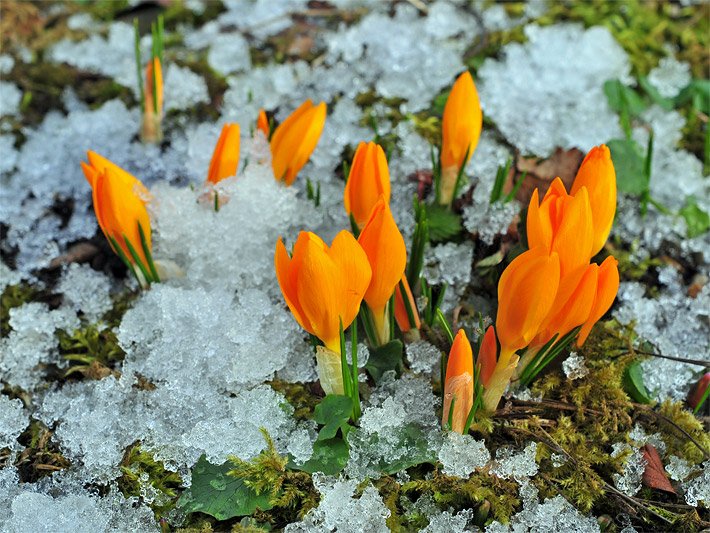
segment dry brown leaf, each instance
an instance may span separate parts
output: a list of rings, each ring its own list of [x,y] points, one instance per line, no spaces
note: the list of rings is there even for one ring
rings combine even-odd
[[[568,150],[557,149],[549,159],[528,158],[518,155],[515,167],[508,174],[504,188],[504,195],[512,190],[515,183],[522,177],[523,173],[527,172],[524,182],[518,191],[515,197],[526,207],[533,192],[538,187],[541,199],[556,176],[561,178],[568,190],[570,190],[578,169],[584,157],[584,153],[575,148]]]
[[[646,444],[642,449],[644,458],[646,462],[646,466],[643,475],[642,481],[645,486],[674,494],[677,494],[667,477],[663,464],[656,448],[650,444]]]

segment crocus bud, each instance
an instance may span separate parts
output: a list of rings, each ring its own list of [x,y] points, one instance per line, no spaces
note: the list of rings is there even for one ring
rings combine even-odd
[[[324,102],[314,106],[308,99],[274,130],[270,143],[272,155],[272,165],[275,178],[290,186],[294,181],[298,173],[308,160],[317,144],[325,123],[326,115],[326,106]]]
[[[372,271],[372,276],[364,298],[371,311],[379,345],[388,343],[390,334],[387,316],[387,305],[403,275],[406,265],[406,245],[393,217],[388,204],[382,195],[372,210],[368,220],[359,236],[358,241],[368,258]]]
[[[529,204],[527,215],[527,236],[530,249],[542,246],[549,252],[556,252],[559,256],[561,276],[589,263],[592,253],[594,234],[591,211],[587,189],[582,186],[575,196],[567,195],[565,187],[560,178],[555,178],[542,201],[538,202],[538,189],[534,191]]]
[[[417,307],[406,276],[402,276],[401,283],[396,286],[395,291],[395,318],[400,329],[408,342],[412,342],[420,339],[419,331],[421,324]],[[404,287],[404,292],[401,288]],[[412,320],[410,319],[410,312]]]
[[[390,177],[386,158],[383,149],[378,145],[372,142],[367,143],[361,142],[358,146],[353,159],[349,175],[344,192],[344,206],[347,213],[353,216],[358,227],[362,228],[367,221],[372,210],[381,195],[388,204],[390,197]]]
[[[705,393],[710,385],[710,372],[706,372],[700,379],[693,387],[690,391],[687,398],[687,403],[691,409],[696,410],[698,406],[702,400]]]
[[[497,360],[497,343],[495,334],[495,330],[493,326],[489,326],[484,334],[479,351],[477,361],[477,365],[480,365],[481,378],[481,382],[484,387],[487,387],[494,372]]]
[[[263,132],[267,140],[268,140],[270,132],[270,127],[268,119],[264,109],[260,109],[259,112],[256,124],[257,129]]]
[[[127,262],[129,267],[139,266],[142,272],[148,273],[145,277],[150,278],[150,266],[151,262],[145,252],[151,252],[151,231],[150,220],[145,203],[150,194],[142,183],[133,176],[110,161],[94,152],[88,151],[88,163],[81,163],[84,174],[92,189],[93,204],[98,223],[115,252]],[[157,281],[157,279],[147,279],[145,281]],[[144,239],[146,246],[142,246]],[[142,240],[140,227],[143,233]]]
[[[442,424],[445,428],[451,418],[451,430],[462,434],[469,414],[473,404],[474,383],[473,368],[473,359],[471,346],[463,329],[460,329],[455,338],[450,351],[447,364],[444,391]],[[453,412],[450,417],[452,401],[453,405]]]
[[[589,194],[594,232],[593,244],[591,254],[595,255],[603,248],[611,229],[615,214],[617,197],[616,176],[609,149],[606,145],[601,145],[591,149],[585,158],[577,174],[570,193],[575,196],[582,187],[586,187]]]
[[[215,184],[224,179],[236,175],[239,161],[240,143],[240,129],[238,124],[234,123],[229,123],[224,125],[213,153],[208,172],[207,181],[213,184]]]
[[[144,142],[160,142],[162,138],[163,92],[163,80],[161,63],[159,57],[154,57],[147,65],[145,71],[143,123],[141,133],[141,137]]]
[[[470,73],[466,71],[459,76],[453,86],[446,103],[442,121],[442,145],[440,159],[442,172],[439,195],[439,202],[443,205],[448,205],[452,202],[459,170],[466,164],[476,148],[482,128],[482,114],[478,94]]]
[[[576,342],[577,346],[582,346],[590,333],[593,326],[608,311],[616,297],[619,287],[619,280],[618,263],[614,257],[608,256],[599,267],[598,271],[596,292],[589,316],[582,326]]]

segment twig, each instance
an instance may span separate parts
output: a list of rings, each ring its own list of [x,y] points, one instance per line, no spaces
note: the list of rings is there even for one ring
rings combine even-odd
[[[418,10],[425,15],[427,15],[429,11],[428,6],[421,0],[408,0],[406,1]]]
[[[625,494],[609,483],[601,479],[605,489],[626,501],[630,504],[639,508],[651,514],[666,523],[671,523],[673,522],[656,512],[645,504],[640,500]],[[538,426],[540,430],[547,438],[542,438],[531,431],[520,428],[516,428],[516,430],[526,432],[531,436],[538,439],[549,447],[566,456],[571,461],[573,465],[578,466],[580,462],[555,441],[553,437],[542,427]]]
[[[706,460],[710,458],[710,453],[691,435],[681,427],[677,425],[674,421],[662,414],[650,408],[648,408],[640,404],[634,404],[634,406],[640,410],[642,414],[652,415],[659,419],[664,421],[679,431],[695,445],[703,454]]]
[[[710,369],[710,361],[705,361],[701,360],[684,358],[672,356],[665,355],[634,349],[631,351],[626,351],[619,355],[630,354],[638,354],[671,360],[705,367]]]

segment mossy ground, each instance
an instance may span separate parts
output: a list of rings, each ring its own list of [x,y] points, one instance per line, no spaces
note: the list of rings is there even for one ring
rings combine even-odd
[[[532,385],[532,392],[542,398],[539,402],[508,401],[494,416],[474,426],[474,436],[484,439],[492,453],[503,445],[537,442],[540,473],[532,480],[544,498],[562,494],[580,510],[599,516],[605,531],[618,531],[617,515],[627,514],[638,528],[645,530],[679,529],[693,531],[710,527],[707,509],[689,507],[682,499],[646,487],[634,498],[623,497],[614,490],[612,475],[619,472],[624,457],[611,458],[611,444],[629,441],[629,432],[638,422],[648,434],[659,433],[669,452],[697,465],[706,460],[710,442],[706,419],[695,417],[678,401],[654,405],[633,403],[623,386],[623,372],[630,363],[645,356],[632,351],[632,333],[611,321],[598,325],[581,352],[590,371],[587,376],[573,382],[566,379],[558,368],[551,368]],[[629,55],[635,78],[648,75],[671,46],[679,60],[689,62],[694,78],[710,78],[710,4],[690,7],[660,0],[631,0],[622,3],[595,0],[588,2],[553,2],[549,11],[535,22],[544,25],[567,22],[606,26]],[[18,62],[9,75],[24,93],[21,118],[10,124],[18,145],[24,141],[22,127],[38,125],[49,110],[62,108],[61,93],[68,85],[92,108],[118,97],[131,107],[136,104],[132,91],[102,77],[44,61],[46,46],[64,37],[82,37],[66,27],[66,15],[50,21],[43,19],[36,4],[6,0],[0,4],[3,23],[3,45],[18,44],[28,47],[36,60],[30,64]],[[444,475],[434,464],[409,467],[407,483],[386,475],[373,482],[391,513],[388,524],[393,531],[409,531],[426,525],[426,519],[406,506],[426,494],[442,509],[475,509],[475,522],[481,526],[493,519],[505,522],[521,507],[516,484],[481,471],[464,480]],[[273,494],[275,508],[257,513],[252,519],[221,522],[197,513],[190,516],[183,531],[260,531],[296,520],[318,503],[318,496],[307,473],[291,471],[272,446],[251,463],[235,462],[235,474],[249,479],[253,486]],[[123,355],[111,328],[116,328],[137,293],[121,294],[101,324],[86,323],[76,332],[59,332],[60,355],[76,355],[68,374],[55,376],[59,386],[68,379],[101,378],[114,372]],[[118,486],[126,496],[140,496],[146,482],[162,495],[153,507],[158,519],[171,512],[181,491],[182,479],[135,444],[126,450]],[[34,419],[19,440],[25,448],[15,461],[24,482],[31,482],[71,465],[51,439],[52,430]],[[409,118],[420,134],[431,141],[438,140],[445,93],[434,99],[429,110],[408,117],[401,114],[398,100],[387,100],[370,91],[359,96],[356,102],[363,110],[363,124],[378,132],[373,107],[376,103],[390,110],[382,118],[395,123]],[[302,56],[292,51],[294,41],[308,36],[308,26],[303,20],[291,30],[275,36],[265,46],[251,50],[254,64],[298,60],[317,61],[317,48]],[[24,283],[7,287],[0,297],[0,335],[9,334],[9,310],[30,301],[49,302],[55,297],[46,287]],[[199,119],[214,118],[228,83],[210,68],[203,53],[181,59],[181,63],[206,78],[211,104],[192,110]],[[505,44],[525,41],[521,28],[486,34],[471,45],[464,58],[474,74],[485,58],[497,57]],[[652,294],[661,258],[652,258],[640,264],[630,261],[633,243],[612,243],[624,279],[644,281]],[[271,386],[289,399],[299,420],[309,419],[322,395],[317,386],[272,382]],[[680,146],[706,159],[707,123],[688,102],[678,109],[688,121]],[[87,10],[100,19],[132,18],[128,2],[101,1],[70,4],[65,13]],[[224,8],[215,0],[202,15],[196,15],[175,1],[164,12],[167,28],[172,31],[181,23],[200,23],[211,19]],[[363,13],[334,11],[321,19],[323,24],[352,23]],[[26,392],[5,386],[2,393],[27,403],[33,400]],[[393,135],[378,137],[388,153],[396,152],[398,139]],[[524,5],[511,1],[504,6],[511,15],[522,15]],[[554,453],[566,457],[564,464],[556,467],[550,456]],[[495,267],[487,291],[494,294]],[[352,148],[342,153],[345,163],[352,158]],[[0,464],[10,456],[0,450]]]

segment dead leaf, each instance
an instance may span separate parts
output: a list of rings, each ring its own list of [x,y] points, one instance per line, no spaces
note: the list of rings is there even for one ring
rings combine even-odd
[[[656,448],[650,444],[645,444],[642,449],[644,458],[646,462],[646,466],[643,475],[642,481],[645,486],[674,494],[677,494],[667,477],[663,464]]]
[[[547,159],[542,160],[538,158],[528,158],[517,155],[515,170],[511,169],[504,185],[504,195],[513,189],[515,183],[522,177],[523,173],[527,172],[524,182],[515,196],[526,207],[533,192],[538,187],[541,199],[550,184],[556,177],[560,177],[569,191],[576,175],[578,169],[584,157],[584,153],[575,148],[568,150],[557,148],[553,155]]]

